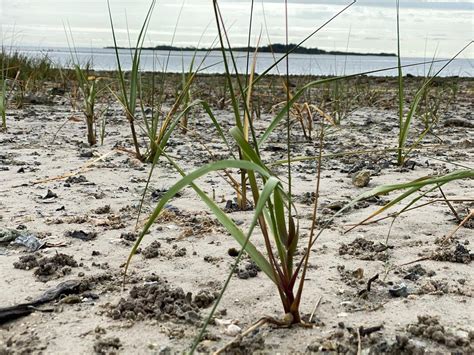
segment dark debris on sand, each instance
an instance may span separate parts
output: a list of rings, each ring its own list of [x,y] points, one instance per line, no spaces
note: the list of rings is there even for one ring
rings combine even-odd
[[[14,268],[27,270],[36,269],[34,275],[41,281],[46,282],[50,280],[64,276],[70,273],[72,267],[78,267],[78,263],[72,256],[61,253],[57,253],[50,257],[41,257],[35,254],[21,256],[18,261],[13,264]]]
[[[208,307],[215,300],[217,295],[206,291],[200,291],[194,298],[190,292],[185,293],[183,289],[178,287],[173,287],[165,281],[157,277],[153,276],[148,279],[143,285],[136,285],[131,289],[127,298],[122,298],[117,305],[113,306],[109,314],[114,319],[124,319],[135,320],[154,319],[160,321],[174,320],[194,324],[198,323],[201,318],[199,314],[199,309]]]
[[[474,253],[471,253],[467,247],[460,243],[456,243],[456,245],[452,247],[447,248],[439,247],[435,252],[432,259],[438,261],[446,261],[450,262],[457,263],[469,264],[474,258]]]
[[[339,255],[349,255],[354,256],[362,260],[375,260],[384,261],[388,260],[389,256],[386,252],[390,247],[380,243],[376,243],[372,241],[361,238],[356,238],[354,241],[348,244],[342,244],[339,249]]]

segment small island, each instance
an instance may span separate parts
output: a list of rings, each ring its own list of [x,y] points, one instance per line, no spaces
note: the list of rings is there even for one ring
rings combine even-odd
[[[295,44],[284,45],[286,44],[275,43],[270,45],[263,46],[258,48],[258,52],[263,53],[270,53],[281,54],[286,53],[296,47],[292,53],[297,54],[320,55],[346,55],[369,56],[396,57],[396,54],[392,53],[362,53],[356,52],[334,51],[328,51],[314,47],[310,48],[299,46],[299,47]],[[221,50],[219,48],[208,48],[202,47],[198,48],[194,47],[180,47],[169,45],[159,45],[152,47],[142,47],[143,50],[173,51],[189,51],[204,52]],[[255,52],[257,48],[244,46],[245,47],[235,47],[231,49],[235,52]],[[118,49],[131,49],[128,47],[118,47]],[[114,49],[115,47],[111,46],[106,47],[106,49]]]

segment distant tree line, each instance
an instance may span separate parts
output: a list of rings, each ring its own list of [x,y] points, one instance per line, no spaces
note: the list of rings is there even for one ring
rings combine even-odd
[[[322,55],[320,54],[333,55],[346,55],[379,56],[386,56],[395,57],[397,54],[389,53],[361,53],[355,52],[333,51],[328,51],[317,48],[309,48],[301,46],[294,48],[298,45],[294,44],[285,45],[285,44],[276,43],[264,46],[258,48],[258,52],[263,53],[272,53],[280,54],[285,53],[295,48],[292,53],[299,54]],[[154,47],[143,47],[143,50],[177,51],[200,51],[198,52],[213,50],[221,50],[216,48],[211,49],[209,48],[183,47],[179,47],[168,45],[158,45]],[[233,47],[231,51],[240,52],[255,52],[256,47],[248,47]],[[119,49],[130,49],[126,47],[119,47]],[[115,47],[105,47],[110,49]]]

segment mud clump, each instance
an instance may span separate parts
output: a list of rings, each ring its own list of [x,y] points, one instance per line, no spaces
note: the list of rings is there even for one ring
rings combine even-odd
[[[346,270],[345,266],[343,265],[337,265],[337,270],[341,276],[341,280],[347,285],[355,288],[365,284],[364,277],[364,271],[361,267],[355,270]]]
[[[181,235],[181,237],[186,237],[196,235],[200,235],[212,233],[218,225],[215,219],[211,218],[207,216],[195,216],[188,220],[183,222],[184,230]]]
[[[378,331],[383,328],[379,326],[367,328],[361,327],[357,328],[349,327],[345,327],[343,323],[339,323],[338,327],[326,337],[317,339],[310,344],[306,349],[306,353],[320,353],[355,354],[359,353],[359,346],[363,354],[385,354],[396,355],[401,354],[414,355],[418,355],[427,353],[427,343],[414,338],[411,334],[400,333],[395,336],[395,339],[386,338]]]
[[[244,266],[240,266],[237,270],[236,273],[238,278],[243,279],[253,278],[256,277],[261,270],[252,260],[249,260]]]
[[[407,280],[414,281],[416,281],[425,275],[432,276],[435,274],[433,272],[429,272],[423,268],[420,264],[416,264],[408,269],[405,274],[403,278]]]
[[[449,249],[438,248],[433,255],[432,259],[438,261],[446,261],[450,262],[457,263],[469,264],[474,258],[474,253],[471,253],[469,249],[468,249],[463,245],[457,242],[456,246]]]
[[[46,282],[52,279],[64,276],[70,273],[72,267],[78,267],[78,264],[72,256],[62,253],[58,253],[53,256],[40,258],[35,255],[28,255],[20,257],[18,261],[13,264],[14,268],[26,270],[30,270],[36,268],[34,275],[41,281]]]
[[[129,295],[126,299],[122,298],[117,305],[113,307],[109,313],[112,318],[117,320],[122,319],[136,320],[153,319],[160,321],[175,320],[193,324],[197,324],[200,320],[199,310],[212,304],[216,298],[216,295],[209,292],[203,291],[199,292],[193,300],[192,294],[184,292],[182,288],[177,288],[171,287],[167,282],[155,277],[141,286],[135,286],[130,290]]]
[[[415,324],[410,324],[407,328],[408,333],[415,337],[418,337],[434,341],[439,344],[443,344],[449,348],[460,348],[467,353],[474,353],[474,333],[461,330],[456,331],[448,330],[442,325],[441,325],[438,317],[434,317],[427,315],[422,316],[418,316],[418,322]]]
[[[359,337],[358,333],[360,334],[361,342],[361,346],[363,350],[371,349],[366,353],[375,354],[372,348],[377,346],[380,341],[380,331],[383,327],[379,326],[366,329],[362,327],[359,328],[347,327],[341,322],[334,331],[333,331],[327,336],[316,340],[307,346],[306,353],[326,353],[349,354],[358,354]]]
[[[376,244],[375,242],[361,238],[357,238],[352,242],[348,244],[342,244],[339,249],[339,255],[349,255],[354,256],[362,260],[375,260],[384,261],[388,260],[389,256],[385,251],[391,247],[384,245],[380,243]]]
[[[145,248],[143,249],[142,254],[145,257],[143,258],[149,259],[158,257],[160,255],[160,251],[161,245],[158,241],[153,241],[152,243]]]
[[[30,255],[21,256],[18,262],[13,263],[14,268],[26,270],[29,270],[35,268],[39,266],[37,257],[35,255],[32,254]]]
[[[116,337],[111,337],[113,338],[109,338],[101,339],[97,340],[94,345],[94,351],[96,354],[105,355],[105,354],[112,355],[110,354],[115,354],[117,353],[113,350],[119,350],[122,346],[120,339]]]
[[[264,338],[261,333],[257,333],[251,336],[242,338],[238,338],[228,346],[225,353],[230,355],[239,355],[252,354],[261,351],[269,349],[265,349],[265,342]]]
[[[138,236],[138,233],[132,232],[123,232],[125,233],[121,233],[120,239],[127,241],[133,242],[137,240]]]
[[[78,175],[80,176],[71,176],[66,179],[65,183],[68,184],[77,184],[84,183],[88,182],[87,178],[83,175]]]
[[[201,290],[196,295],[194,299],[194,304],[199,308],[206,308],[210,306],[218,296],[218,294],[214,293],[209,292],[211,291]]]
[[[0,343],[0,355],[21,354],[39,354],[44,353],[47,347],[40,339],[37,334],[21,334],[19,335],[14,335],[11,337],[3,344]]]
[[[120,236],[120,242],[125,246],[130,247],[138,238],[138,233],[134,232],[122,232]]]
[[[94,210],[93,209],[93,213],[101,215],[103,214],[107,214],[111,212],[111,208],[110,205],[105,205],[100,207],[99,207]]]
[[[199,213],[193,214],[180,210],[173,206],[167,205],[157,219],[157,223],[175,223],[183,229],[179,238],[185,238],[191,236],[198,236],[211,233],[218,230],[223,230],[219,226],[219,222],[215,219],[210,217],[207,213]]]
[[[316,196],[314,192],[305,192],[297,199],[298,201],[299,202],[305,205],[309,206],[313,204],[314,204],[315,200],[316,200]]]
[[[77,231],[69,231],[65,233],[66,237],[77,239],[84,241],[89,241],[93,240],[97,238],[97,234],[96,232],[92,232],[80,230],[75,230]]]

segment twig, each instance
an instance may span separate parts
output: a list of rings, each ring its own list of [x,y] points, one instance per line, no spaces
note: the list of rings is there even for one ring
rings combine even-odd
[[[451,239],[458,230],[468,221],[474,216],[474,210],[473,210],[469,212],[469,213],[460,223],[451,233],[442,239],[441,243],[445,243],[447,240]]]
[[[48,178],[40,180],[33,181],[32,184],[35,185],[52,181],[60,180],[68,178],[76,175],[86,170],[91,167],[96,163],[104,159],[108,156],[116,151],[117,150],[113,150],[95,159],[90,161],[85,164],[80,168],[77,170],[73,172],[50,178]]]
[[[360,332],[360,328],[357,329],[358,346],[357,355],[360,355],[362,351],[361,336]]]
[[[438,188],[440,191],[442,195],[444,200],[454,215],[458,222],[461,222],[461,219],[454,208],[445,195],[442,189],[441,190],[441,186],[438,186]]]
[[[222,353],[227,350],[230,346],[236,342],[236,340],[240,339],[244,337],[252,332],[270,321],[266,316],[255,323],[245,331],[241,334],[236,337],[230,342],[225,345],[212,354],[214,355],[218,355]]]
[[[320,305],[322,301],[322,296],[321,296],[315,306],[309,318],[308,322],[311,323],[315,314],[319,308]]]
[[[371,277],[368,281],[367,286],[367,292],[370,292],[371,288],[371,284],[376,280],[379,278],[379,274],[374,275],[372,278]]]
[[[368,280],[366,288],[358,292],[358,296],[361,297],[366,297],[370,291],[371,289],[371,284],[376,280],[379,278],[379,274],[377,274]]]
[[[397,267],[401,267],[416,263],[421,261],[430,260],[432,256],[424,256],[426,257],[422,257],[413,261],[408,262],[403,264],[398,265]]]
[[[363,326],[359,327],[358,332],[361,337],[369,335],[382,329],[383,327],[383,325],[379,325],[377,326],[365,328]]]
[[[449,200],[441,199],[437,199],[431,200],[422,204],[406,209],[402,212],[408,212],[412,210],[420,208],[438,202],[459,202],[457,203],[464,202],[472,202],[474,199],[470,198],[471,199],[464,198],[462,199],[447,199]],[[363,226],[377,223],[383,220],[390,218],[396,217],[401,213],[399,212],[392,212],[394,213],[390,213],[383,217],[374,220],[368,221],[362,224],[356,223],[358,224],[348,224],[345,226],[350,227],[356,227],[360,225]]]

